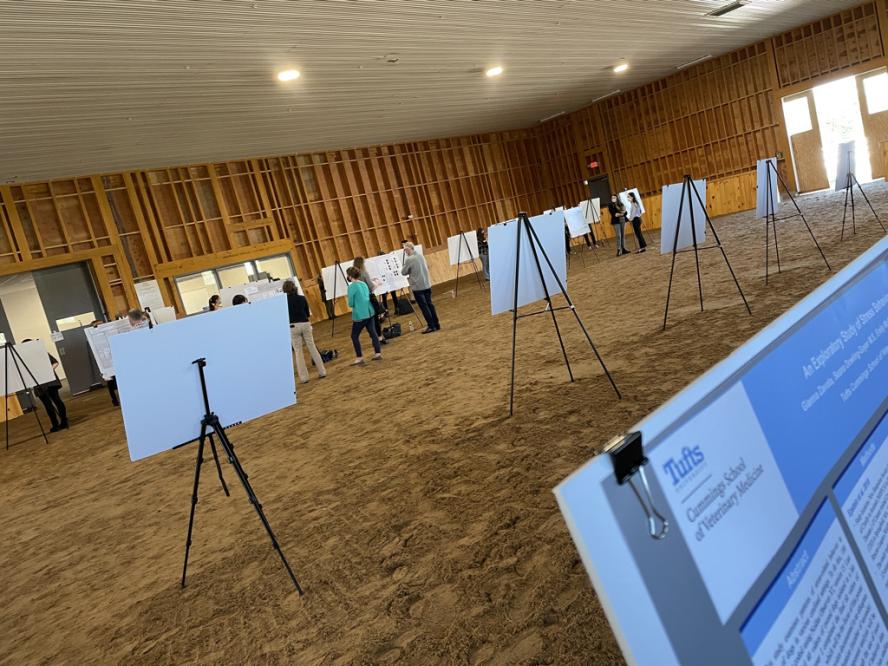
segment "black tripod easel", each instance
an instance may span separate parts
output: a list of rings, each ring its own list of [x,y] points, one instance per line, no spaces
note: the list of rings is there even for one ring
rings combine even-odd
[[[460,231],[459,236],[457,258],[457,268],[455,290],[455,297],[458,297],[460,270],[463,247],[465,247],[466,253],[469,258],[480,289],[484,292],[484,284],[479,271],[467,239],[465,232]]]
[[[766,190],[765,228],[766,232],[765,245],[765,282],[767,286],[769,275],[769,243],[770,235],[769,228],[773,227],[774,240],[778,274],[781,271],[779,249],[777,237],[777,222],[800,217],[825,263],[829,271],[833,271],[805,216],[802,212],[795,198],[772,160],[765,160],[766,168]],[[772,173],[789,197],[797,213],[781,218],[777,218],[777,208],[776,197]]]
[[[335,324],[337,316],[335,311],[337,294],[338,279],[340,275],[347,285],[348,281],[345,272],[342,268],[338,259],[334,261],[334,274],[332,298],[333,308],[332,307],[333,315],[331,325],[331,338],[335,336]]]
[[[587,186],[588,192],[588,197],[586,203],[586,210],[583,214],[591,213],[592,220],[589,224],[590,230],[590,234],[593,239],[593,249],[597,249],[597,245],[600,241],[605,247],[609,246],[607,237],[601,231],[601,239],[596,238],[594,232],[594,223],[601,223],[601,217],[600,210],[593,205],[593,184],[591,180],[587,180],[583,182]]]
[[[623,398],[570,298],[566,288],[558,275],[525,212],[519,212],[516,222],[516,248],[513,305],[513,324],[509,412],[510,418],[514,412],[514,398],[517,332],[518,319],[547,313],[551,313],[553,323],[570,380],[575,381],[555,313],[559,310],[570,310],[573,314],[619,399]],[[522,233],[527,234],[537,274],[544,292],[547,305],[544,310],[518,315],[518,295],[520,279]],[[546,284],[540,259],[541,254],[566,301],[566,306],[555,307],[552,302],[552,297]]]
[[[870,210],[884,232],[886,232],[886,228],[873,206],[855,175],[853,169],[849,169],[845,186],[845,194],[843,220],[842,225],[841,240],[844,240],[844,236],[847,218],[849,202],[851,207],[852,233],[856,236],[856,213],[855,204],[854,185],[856,185]]]
[[[13,343],[7,342],[2,344],[4,349],[4,378],[5,400],[5,438],[6,450],[9,450],[9,361],[11,356],[21,384],[27,392],[31,401],[34,415],[44,441],[48,444],[48,440],[38,415],[37,402],[35,398],[33,388],[40,384],[24,361]],[[25,380],[22,371],[22,367],[26,370],[33,384],[29,386]]]
[[[192,362],[198,367],[205,412],[201,422],[192,498],[189,520],[181,585],[185,588],[189,554],[192,541],[192,535],[195,511],[198,500],[198,492],[205,441],[209,439],[219,478],[226,496],[230,495],[223,477],[213,436],[217,437],[222,448],[245,490],[249,500],[253,506],[299,595],[304,593],[289,564],[264,513],[261,505],[225,431],[218,417],[210,408],[204,369],[207,364],[205,358],[200,358]]]
[[[690,175],[685,175],[683,179],[681,196],[673,243],[671,268],[664,317],[663,328],[664,332],[666,328],[676,257],[678,253],[692,250],[695,256],[696,270],[701,313],[704,309],[704,305],[699,256],[699,250],[719,248],[726,263],[727,267],[748,312],[751,317],[751,310],[721,243],[706,209],[706,205],[700,196]],[[715,245],[699,247],[696,231],[696,223],[693,202],[695,197],[715,240]],[[681,226],[684,219],[683,213],[686,203],[688,208],[693,247],[680,250],[677,247]]]

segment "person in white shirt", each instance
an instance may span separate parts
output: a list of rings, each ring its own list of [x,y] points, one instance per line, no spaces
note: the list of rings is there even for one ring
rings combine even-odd
[[[638,248],[635,253],[642,253],[646,251],[647,244],[642,232],[642,208],[634,192],[628,192],[628,198],[630,203],[629,218],[636,238],[638,243]]]

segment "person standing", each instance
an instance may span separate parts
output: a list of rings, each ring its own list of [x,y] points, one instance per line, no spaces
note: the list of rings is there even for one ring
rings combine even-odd
[[[432,302],[432,292],[427,263],[422,255],[416,252],[413,242],[404,242],[404,248],[405,256],[401,273],[407,277],[410,287],[427,323],[427,328],[421,333],[425,334],[435,332],[441,329],[436,310]]]
[[[362,256],[354,257],[353,266],[359,270],[362,280],[368,287],[370,300],[374,313],[374,327],[377,335],[380,339],[381,344],[387,344],[387,340],[383,339],[382,332],[381,315],[383,308],[377,297],[373,292],[378,285],[370,276],[366,268],[365,260]]]
[[[283,285],[283,292],[287,298],[292,348],[295,355],[297,375],[301,383],[309,383],[309,373],[305,361],[302,348],[304,343],[308,350],[320,378],[326,378],[326,372],[324,364],[313,338],[313,330],[310,321],[310,309],[307,299],[299,293],[293,280],[286,280]]]
[[[374,321],[375,311],[370,301],[370,292],[368,287],[361,277],[361,271],[353,265],[346,272],[349,283],[347,297],[349,306],[352,312],[352,329],[351,336],[356,356],[353,365],[361,365],[365,363],[362,353],[360,341],[361,330],[366,329],[371,339],[375,354],[373,360],[382,360],[380,341],[376,332]]]
[[[617,256],[627,256],[629,253],[625,246],[625,226],[627,219],[627,212],[624,204],[619,199],[615,194],[611,196],[611,201],[608,205],[608,209],[611,216],[611,223],[614,227],[617,240]]]
[[[51,424],[50,432],[56,432],[69,428],[66,407],[60,396],[61,383],[55,371],[59,364],[58,360],[49,353],[48,355],[55,379],[36,386],[34,392],[43,404]],[[31,342],[31,339],[24,339],[22,343]]]
[[[628,196],[630,203],[629,218],[639,246],[636,253],[642,253],[646,251],[647,244],[642,232],[642,210],[641,205],[634,192],[629,192]]]
[[[335,316],[335,305],[332,300],[327,300],[327,295],[324,282],[320,273],[317,277],[317,283],[321,299],[324,304],[329,319],[333,319]]]
[[[486,235],[486,231],[482,228],[478,228],[476,232],[479,256],[486,281],[490,279],[489,270],[489,246]]]

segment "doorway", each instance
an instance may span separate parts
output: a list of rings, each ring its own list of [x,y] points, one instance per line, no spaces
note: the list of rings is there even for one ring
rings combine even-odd
[[[838,145],[854,140],[856,153],[856,177],[862,184],[885,175],[880,144],[888,141],[888,72],[884,67],[863,74],[842,78],[787,97],[783,99],[783,110],[799,192],[808,192],[825,189],[835,185],[838,157]]]
[[[83,328],[96,319],[103,319],[103,309],[88,264],[76,263],[0,277],[0,332],[7,341],[20,342],[25,339],[40,339],[49,354],[60,362],[56,372],[60,379],[66,381],[72,396],[86,391],[102,381],[88,347]]]

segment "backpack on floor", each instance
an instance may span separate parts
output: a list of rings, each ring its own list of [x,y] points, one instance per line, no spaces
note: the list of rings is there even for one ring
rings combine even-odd
[[[383,337],[388,340],[393,338],[400,337],[402,333],[401,323],[395,323],[390,326],[382,329]]]
[[[334,349],[330,350],[319,350],[320,352],[321,358],[324,363],[328,363],[338,357],[338,351]],[[314,364],[313,360],[312,362],[313,366]]]

